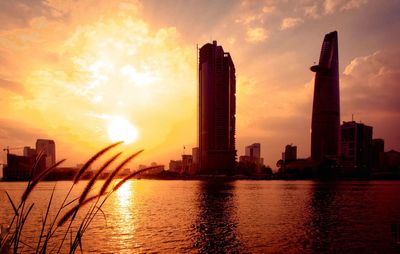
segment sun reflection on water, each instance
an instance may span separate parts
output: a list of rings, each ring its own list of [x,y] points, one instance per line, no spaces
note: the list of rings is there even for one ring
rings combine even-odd
[[[128,181],[118,189],[116,193],[117,195],[118,200],[118,204],[120,207],[121,208],[125,208],[130,206],[133,201],[132,188],[132,182],[130,181]]]
[[[137,206],[136,208],[135,201],[134,184],[132,181],[128,181],[122,185],[116,192],[112,208],[113,210],[113,220],[112,227],[113,232],[117,239],[119,247],[124,250],[131,250],[137,248],[134,246],[138,243],[135,242],[136,228],[136,222],[135,217]]]

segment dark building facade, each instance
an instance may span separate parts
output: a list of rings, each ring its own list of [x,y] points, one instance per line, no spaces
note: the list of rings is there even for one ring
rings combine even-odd
[[[35,170],[33,173],[32,170],[37,159],[36,155],[28,156],[21,156],[13,154],[7,154],[7,165],[3,169],[3,180],[8,181],[24,181],[29,180],[31,176],[35,176],[42,172],[46,167],[46,156],[42,156],[38,162]]]
[[[55,143],[53,140],[43,139],[37,139],[36,144],[36,151],[38,154],[42,151],[45,156],[46,154],[46,166],[47,168],[55,164],[56,162],[56,158]]]
[[[385,152],[381,153],[380,159],[382,171],[388,173],[393,176],[398,176],[396,177],[400,178],[400,152],[393,150],[392,150]]]
[[[245,147],[245,156],[253,157],[256,158],[260,159],[261,157],[261,144],[259,143],[255,143],[251,145]]]
[[[284,158],[283,158],[285,162],[289,162],[294,161],[297,159],[297,146],[290,145],[286,145],[284,154]]]
[[[36,150],[31,148],[32,147],[26,146],[23,149],[23,156],[30,157],[35,157],[37,154]]]
[[[364,124],[360,123],[356,123],[354,120],[349,122],[344,122],[341,126],[341,149],[342,165],[349,168],[367,169],[371,169],[372,165],[372,144],[373,128]]]
[[[55,164],[56,162],[56,145],[54,142],[54,140],[48,139],[39,139],[37,140],[36,141],[36,151],[38,154],[42,151],[45,156],[46,154],[46,167],[48,168]]]
[[[193,156],[191,155],[182,155],[182,173],[185,174],[192,175],[194,170],[193,163]]]
[[[235,146],[235,137],[236,85],[235,68],[230,54],[224,51],[222,46],[217,45],[216,40],[212,44],[208,43],[200,48],[199,71],[199,155],[200,163],[199,174],[228,174],[233,171],[235,164],[236,151]]]
[[[384,152],[384,140],[379,138],[372,140],[372,168],[376,171],[378,171],[382,169],[380,159],[382,155]]]
[[[169,171],[171,172],[180,173],[178,174],[182,173],[182,160],[170,160],[169,165]]]
[[[338,157],[339,153],[340,117],[339,79],[339,74],[338,70],[339,66],[338,55],[338,39],[337,32],[335,31],[325,35],[320,54],[319,64],[311,67],[311,71],[315,72],[315,80],[312,117],[311,130],[311,159],[315,161],[321,161],[325,159],[334,159]]]

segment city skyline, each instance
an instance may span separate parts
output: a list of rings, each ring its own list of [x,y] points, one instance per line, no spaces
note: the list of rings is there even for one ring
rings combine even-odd
[[[71,3],[21,1],[21,6],[1,3],[0,73],[2,120],[0,141],[4,146],[19,147],[34,141],[38,137],[55,139],[57,146],[57,154],[68,159],[68,163],[74,165],[105,144],[118,132],[113,126],[125,125],[128,130],[138,133],[126,147],[131,150],[145,148],[145,153],[136,163],[158,161],[166,165],[169,159],[180,156],[182,146],[196,147],[196,90],[196,46],[215,39],[234,57],[237,71],[237,154],[244,154],[245,145],[257,142],[262,144],[265,164],[274,167],[283,147],[290,142],[298,146],[298,157],[310,157],[310,133],[313,75],[307,68],[317,60],[322,36],[328,32],[336,30],[340,33],[340,73],[342,121],[349,121],[354,113],[356,121],[374,126],[374,136],[384,138],[386,150],[400,150],[400,139],[396,126],[399,122],[399,106],[395,91],[399,86],[398,50],[396,33],[399,22],[395,17],[400,5],[393,1],[382,2],[352,1],[296,2],[294,8],[287,8],[286,3],[245,1],[210,3],[182,2],[175,8],[167,8],[169,2],[99,2],[96,10],[84,11],[90,2]],[[20,19],[10,16],[15,10],[26,14]],[[176,14],[191,9],[204,13],[202,17],[190,10],[182,16]]]
[[[0,0],[0,164],[0,253],[85,253],[400,253],[400,131],[400,101],[398,97],[400,89],[400,0],[79,0]]]

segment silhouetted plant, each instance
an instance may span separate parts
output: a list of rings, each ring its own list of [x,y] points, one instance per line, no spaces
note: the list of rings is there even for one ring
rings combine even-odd
[[[61,160],[34,177],[33,176],[38,166],[38,162],[43,153],[39,153],[31,170],[31,176],[28,182],[25,190],[18,205],[12,199],[7,190],[5,192],[14,212],[13,217],[9,225],[9,230],[5,235],[0,238],[0,253],[17,253],[23,249],[22,245],[29,247],[31,251],[35,253],[60,252],[69,233],[71,239],[69,249],[69,253],[74,253],[78,248],[82,249],[82,237],[99,211],[105,216],[102,207],[109,197],[125,183],[139,174],[161,166],[154,166],[139,170],[134,172],[120,180],[117,184],[110,188],[112,181],[115,180],[118,174],[123,167],[143,151],[143,149],[129,156],[120,163],[112,172],[101,187],[99,193],[87,197],[90,192],[93,191],[93,187],[98,180],[99,176],[121,155],[121,152],[113,156],[103,164],[89,181],[79,197],[77,197],[68,202],[67,201],[74,187],[80,181],[86,170],[103,155],[111,149],[123,142],[117,142],[108,146],[101,150],[89,159],[76,174],[70,188],[61,205],[56,211],[54,218],[49,221],[49,216],[54,195],[55,189],[55,185],[52,191],[47,205],[46,212],[43,218],[39,238],[35,247],[21,240],[22,231],[30,213],[34,207],[34,203],[28,204],[30,194],[34,191],[35,187],[41,181],[52,171],[66,160]],[[90,203],[93,203],[86,212],[81,220],[77,221],[76,216],[80,209]],[[73,234],[71,226],[74,222],[79,225],[77,230]],[[55,232],[61,232],[62,238],[55,237]],[[48,251],[51,242],[53,247],[49,252]],[[66,228],[63,226],[68,223]]]

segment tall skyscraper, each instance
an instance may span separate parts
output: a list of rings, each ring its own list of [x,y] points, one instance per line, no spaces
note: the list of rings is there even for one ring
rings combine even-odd
[[[36,151],[39,155],[40,151],[43,151],[43,153],[46,157],[46,168],[47,168],[55,164],[56,162],[55,142],[52,140],[42,139],[38,139],[36,142]]]
[[[319,64],[311,67],[311,71],[315,72],[315,80],[312,117],[311,130],[311,160],[320,161],[326,158],[337,158],[339,154],[340,117],[339,81],[338,43],[337,32],[335,31],[325,35],[320,54]]]
[[[209,43],[200,48],[199,71],[199,139],[200,161],[200,174],[226,174],[234,169],[236,153],[235,146],[235,134],[236,86],[235,68],[230,54],[224,51],[222,46],[217,45],[216,41]]]

